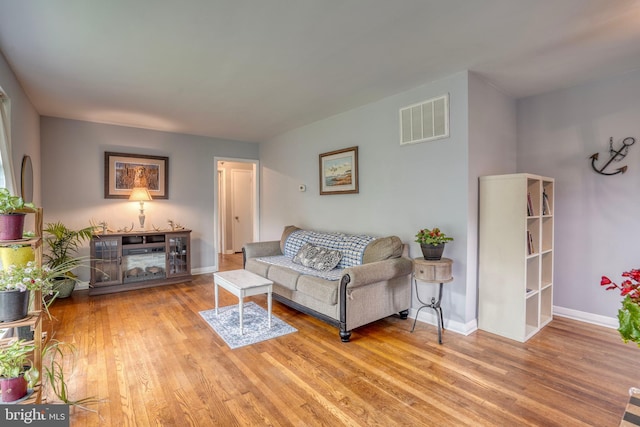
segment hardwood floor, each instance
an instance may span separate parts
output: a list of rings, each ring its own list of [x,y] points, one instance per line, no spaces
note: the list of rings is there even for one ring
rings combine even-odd
[[[419,322],[414,334],[409,332],[413,321],[391,317],[355,330],[350,343],[340,343],[337,329],[274,301],[274,314],[298,329],[297,333],[231,351],[197,313],[213,307],[212,275],[201,275],[190,283],[91,297],[84,291],[75,292],[70,299],[56,301],[51,310],[56,319],[49,324],[57,339],[75,344],[78,352],[74,375],[70,380],[70,394],[75,398],[94,396],[108,400],[94,407],[99,413],[72,410],[71,426],[264,426],[393,426],[398,425],[443,426],[466,425],[525,426],[617,426],[627,403],[629,387],[640,386],[640,350],[634,344],[623,344],[614,330],[556,317],[547,327],[525,344],[480,331],[467,336],[446,332],[443,345],[438,345],[436,327]],[[242,267],[237,255],[223,257],[221,270]],[[236,304],[237,300],[221,289],[222,305]],[[265,307],[266,296],[250,298]]]

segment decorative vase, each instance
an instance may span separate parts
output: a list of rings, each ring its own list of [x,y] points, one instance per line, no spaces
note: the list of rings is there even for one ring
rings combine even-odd
[[[22,239],[23,235],[25,215],[24,213],[12,213],[10,214],[4,214],[0,215],[0,240],[17,240]]]
[[[5,291],[0,291],[0,322],[10,322],[22,319],[28,316],[29,298],[30,291],[22,292],[18,290],[7,290]]]
[[[445,243],[442,243],[437,245],[425,244],[421,244],[420,246],[425,260],[440,260],[444,251]]]
[[[67,278],[65,279],[58,279],[54,281],[53,285],[53,289],[57,294],[56,298],[66,298],[70,297],[72,293],[75,288],[76,280]]]
[[[14,378],[0,378],[0,393],[1,401],[6,403],[11,402],[17,401],[23,397],[27,394],[27,381],[22,375]]]
[[[10,265],[24,266],[30,261],[35,261],[35,255],[33,250],[31,246],[16,246],[14,247],[0,247],[0,260],[2,264],[2,269],[7,270]]]

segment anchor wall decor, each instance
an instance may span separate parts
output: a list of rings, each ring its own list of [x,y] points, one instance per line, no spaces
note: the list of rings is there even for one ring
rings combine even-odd
[[[609,172],[605,172],[605,169],[614,161],[618,162],[625,158],[628,153],[629,147],[635,143],[635,138],[631,137],[627,137],[622,140],[622,145],[617,151],[613,147],[613,137],[610,137],[609,146],[610,146],[609,150],[610,158],[599,170],[596,166],[596,162],[599,157],[599,153],[596,153],[591,156],[590,155],[592,168],[598,173],[604,175],[615,175],[624,173],[627,169],[626,165],[616,169],[615,171]]]

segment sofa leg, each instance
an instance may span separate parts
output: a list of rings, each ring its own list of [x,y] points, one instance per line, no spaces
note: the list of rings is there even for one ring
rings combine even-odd
[[[399,315],[401,319],[406,319],[408,318],[409,310],[407,309],[408,310],[403,310],[399,312]]]
[[[346,331],[341,329],[340,332],[340,337],[342,342],[348,342],[350,341],[351,331]]]

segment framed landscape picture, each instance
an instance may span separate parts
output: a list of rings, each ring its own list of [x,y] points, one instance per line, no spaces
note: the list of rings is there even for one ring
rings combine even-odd
[[[140,155],[125,153],[105,152],[104,177],[104,198],[118,198],[125,199],[129,197],[132,189],[136,187],[146,187],[153,199],[168,199],[168,168],[169,158],[160,156]]]
[[[358,146],[348,148],[320,154],[319,158],[320,184],[320,195],[339,194],[351,194],[359,192],[358,175]]]

